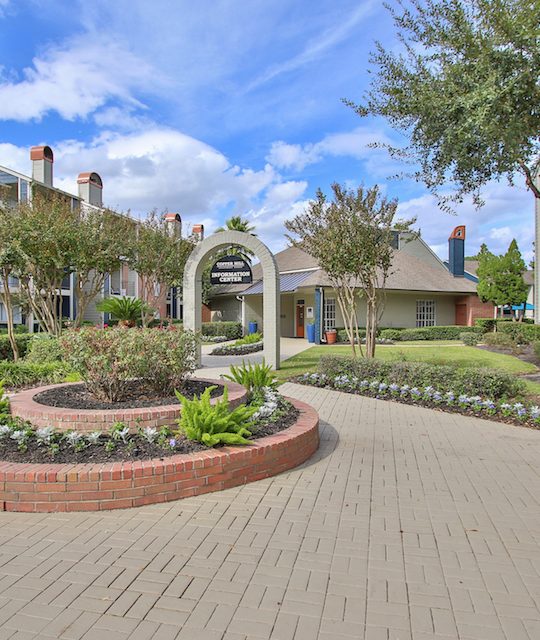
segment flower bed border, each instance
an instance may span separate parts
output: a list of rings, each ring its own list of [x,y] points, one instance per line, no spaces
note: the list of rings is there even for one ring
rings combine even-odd
[[[264,345],[263,341],[258,341],[260,342],[238,345],[231,344],[229,345],[222,345],[218,346],[211,351],[210,355],[215,356],[240,356],[258,352],[264,349]]]
[[[437,410],[449,413],[456,413],[464,416],[499,422],[510,425],[527,427],[536,430],[540,430],[540,407],[535,405],[528,407],[519,402],[513,404],[501,402],[496,402],[476,396],[469,397],[464,394],[456,396],[451,392],[445,394],[431,387],[418,388],[407,385],[400,386],[406,393],[398,392],[400,385],[392,385],[375,379],[371,380],[364,380],[359,383],[364,387],[353,386],[347,376],[338,376],[332,378],[324,374],[312,373],[307,373],[290,380],[299,384],[321,388],[326,388],[354,395],[358,395],[393,402]],[[449,394],[453,397],[451,404],[445,401]],[[392,393],[392,386],[396,387],[396,392]],[[438,395],[437,401],[433,398]]]
[[[9,398],[11,415],[30,421],[35,427],[44,427],[51,426],[62,431],[73,429],[80,432],[87,433],[94,431],[106,431],[116,422],[122,422],[132,430],[148,427],[158,428],[164,426],[173,425],[180,415],[181,404],[160,405],[147,407],[102,410],[90,409],[78,409],[57,407],[40,404],[33,399],[35,395],[44,391],[66,385],[81,384],[77,383],[66,383],[29,389],[17,393]],[[233,408],[246,401],[247,395],[245,388],[237,383],[227,382],[230,406]],[[207,383],[224,385],[223,381],[219,381],[201,378],[200,380]],[[216,402],[218,398],[214,398],[211,402]]]
[[[0,511],[39,512],[97,511],[132,507],[167,502],[233,487],[276,475],[293,468],[306,461],[319,447],[318,414],[311,406],[291,398],[286,398],[301,412],[294,425],[276,434],[255,440],[252,446],[227,447],[157,459],[100,464],[36,464],[0,462]]]

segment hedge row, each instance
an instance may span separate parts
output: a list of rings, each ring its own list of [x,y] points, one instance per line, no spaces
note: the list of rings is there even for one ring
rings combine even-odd
[[[510,322],[501,320],[497,320],[497,332],[498,332],[508,335],[516,342],[523,344],[529,343],[540,340],[540,325],[526,324],[519,322]]]
[[[462,333],[480,333],[479,327],[472,327],[452,325],[452,326],[438,326],[417,328],[397,329],[385,329],[380,332],[380,337],[394,341],[411,341],[434,340],[460,340]]]
[[[389,384],[393,383],[415,387],[432,386],[442,392],[451,391],[455,394],[470,394],[484,396],[494,400],[517,397],[526,392],[526,385],[522,380],[512,375],[488,368],[461,368],[412,362],[387,362],[371,359],[355,358],[348,356],[333,356],[329,355],[320,357],[318,370],[331,378],[342,375],[355,376],[360,380],[378,380]]]

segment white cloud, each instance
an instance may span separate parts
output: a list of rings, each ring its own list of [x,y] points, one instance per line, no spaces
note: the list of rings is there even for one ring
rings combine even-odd
[[[97,171],[104,181],[103,197],[106,205],[141,216],[154,208],[178,212],[182,216],[185,233],[196,223],[203,223],[208,234],[235,212],[253,221],[261,238],[275,247],[284,245],[283,220],[291,216],[308,187],[306,182],[284,181],[270,164],[259,171],[232,165],[222,153],[201,141],[169,128],[154,127],[129,134],[105,133],[88,144],[73,139],[53,144],[55,186],[71,193],[77,193],[76,177],[81,171]],[[0,164],[29,175],[29,150],[9,144],[0,144]]]
[[[278,168],[302,171],[306,166],[320,162],[326,157],[350,157],[370,163],[388,168],[389,164],[386,153],[369,146],[374,143],[389,143],[390,139],[380,130],[375,130],[366,126],[360,126],[349,132],[334,133],[327,135],[319,142],[304,144],[290,144],[283,141],[276,141],[272,144],[266,160]]]
[[[440,210],[434,197],[428,194],[400,202],[398,211],[400,216],[407,218],[418,217],[417,227],[421,229],[422,236],[442,259],[446,259],[448,255],[448,238],[454,227],[462,224],[466,225],[466,255],[476,254],[482,243],[486,243],[491,251],[498,254],[504,253],[512,239],[515,238],[526,261],[533,257],[532,245],[534,238],[534,199],[531,193],[522,186],[511,186],[493,182],[486,187],[483,196],[486,204],[478,211],[469,199],[456,207],[455,216]]]
[[[248,85],[245,92],[248,92],[285,73],[291,72],[318,59],[330,49],[351,35],[355,27],[371,13],[376,3],[370,0],[362,3],[358,6],[348,15],[338,20],[336,25],[327,29],[308,42],[302,51],[288,60],[272,66]]]
[[[112,101],[140,108],[144,106],[133,96],[136,89],[142,90],[148,82],[153,88],[163,82],[163,77],[146,62],[133,54],[117,40],[87,34],[65,42],[62,46],[51,47],[33,59],[32,66],[24,69],[20,80],[0,78],[0,119],[23,121],[41,118],[48,113],[54,111],[67,121],[85,117]]]

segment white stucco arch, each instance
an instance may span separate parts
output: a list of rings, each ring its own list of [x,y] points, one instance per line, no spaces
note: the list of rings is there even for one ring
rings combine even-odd
[[[223,231],[209,236],[196,246],[185,265],[183,281],[183,322],[186,329],[200,332],[201,326],[202,284],[202,273],[208,258],[218,250],[233,245],[241,245],[252,251],[260,261],[263,275],[263,307],[264,355],[265,361],[275,369],[280,369],[280,306],[279,275],[276,263],[273,255],[265,244],[252,234],[236,231]],[[197,355],[197,361],[200,366],[201,360],[200,346]]]

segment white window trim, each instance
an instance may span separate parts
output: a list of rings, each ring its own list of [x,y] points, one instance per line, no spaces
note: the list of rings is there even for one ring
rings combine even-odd
[[[437,304],[435,299],[420,299],[416,301],[416,327],[419,328],[428,327],[437,325]]]
[[[325,331],[336,328],[336,299],[332,297],[326,297],[325,295],[324,300],[323,327]],[[329,317],[329,306],[332,313]],[[330,305],[327,303],[331,303]]]

